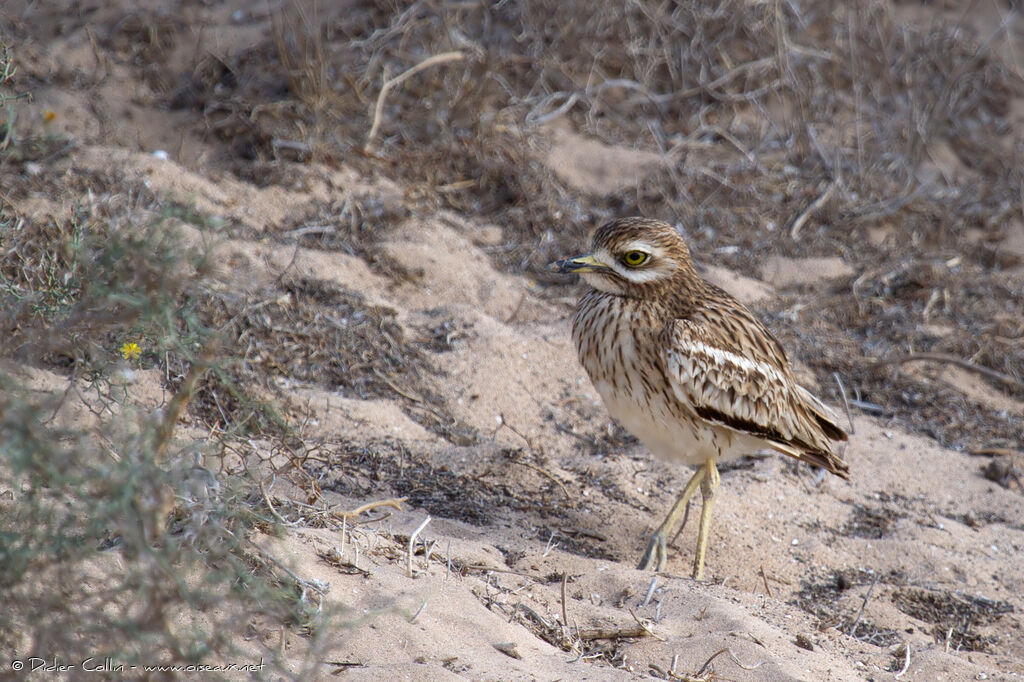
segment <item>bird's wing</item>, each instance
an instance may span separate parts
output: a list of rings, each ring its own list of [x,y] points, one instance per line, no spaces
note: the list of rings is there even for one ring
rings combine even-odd
[[[836,423],[837,419],[830,409],[797,384],[787,366],[774,363],[762,355],[744,353],[733,344],[727,344],[705,332],[706,326],[684,319],[675,321],[667,331],[664,361],[675,397],[699,417],[738,432],[760,437],[777,450],[845,477],[847,467],[833,452],[833,440],[846,440],[846,434]]]

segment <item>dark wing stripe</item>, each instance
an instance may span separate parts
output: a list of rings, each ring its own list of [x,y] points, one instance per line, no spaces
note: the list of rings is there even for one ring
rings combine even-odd
[[[786,368],[780,368],[713,345],[697,338],[698,329],[693,322],[679,320],[674,325],[665,358],[673,390],[679,400],[696,415],[739,432],[760,437],[786,454],[822,467],[841,476],[846,476],[847,466],[832,452],[833,440],[844,440],[846,434],[830,420],[831,411],[794,381]]]
[[[843,478],[848,479],[848,464],[830,454],[823,454],[812,446],[796,439],[783,439],[777,430],[767,429],[753,422],[734,419],[706,407],[695,406],[695,410],[698,416],[711,422],[720,424],[741,432],[749,433],[763,438],[779,446],[782,452],[809,464],[823,468]],[[800,452],[794,452],[788,446],[795,446],[800,448]],[[839,431],[843,436],[842,440],[846,440],[846,432]]]
[[[816,421],[827,437],[833,440],[842,441],[848,441],[848,434],[839,427],[819,414],[815,414]]]
[[[705,405],[694,405],[694,409],[697,415],[706,420],[726,426],[739,432],[748,433],[769,440],[776,441],[782,444],[790,444],[804,449],[815,450],[812,445],[802,442],[797,438],[786,438],[776,429],[762,425],[750,420],[741,419],[725,414]]]
[[[839,441],[848,441],[848,435],[846,431],[837,423],[839,418],[833,411],[822,403],[819,399],[802,387],[798,387],[798,392],[803,399],[803,403],[811,412],[817,423],[828,438]]]

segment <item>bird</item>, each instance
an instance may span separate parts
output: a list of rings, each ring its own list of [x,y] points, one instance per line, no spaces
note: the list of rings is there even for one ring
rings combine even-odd
[[[842,456],[848,436],[835,412],[797,382],[783,346],[745,305],[699,275],[686,242],[676,229],[663,221],[629,216],[608,222],[592,232],[590,253],[557,261],[548,266],[558,274],[578,273],[590,288],[578,301],[572,321],[572,336],[579,360],[611,416],[658,457],[698,467],[649,541],[637,568],[664,572],[667,562],[667,538],[686,511],[697,488],[701,489],[702,505],[692,577],[702,581],[713,505],[720,478],[716,464],[765,449],[772,449],[848,480],[849,468]]]

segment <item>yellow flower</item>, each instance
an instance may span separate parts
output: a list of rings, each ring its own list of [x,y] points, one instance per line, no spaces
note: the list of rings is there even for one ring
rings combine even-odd
[[[127,360],[137,360],[141,355],[142,350],[136,342],[125,342],[120,348],[120,352],[123,358]]]

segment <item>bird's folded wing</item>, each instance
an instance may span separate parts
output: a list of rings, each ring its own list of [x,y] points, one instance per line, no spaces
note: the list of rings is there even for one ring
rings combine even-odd
[[[665,345],[665,362],[675,397],[701,418],[739,432],[761,437],[783,453],[834,470],[831,439],[845,440],[846,434],[836,425],[831,411],[797,384],[788,369],[763,360],[751,359],[737,350],[728,348],[702,333],[698,324],[679,319],[669,331],[671,338]]]

